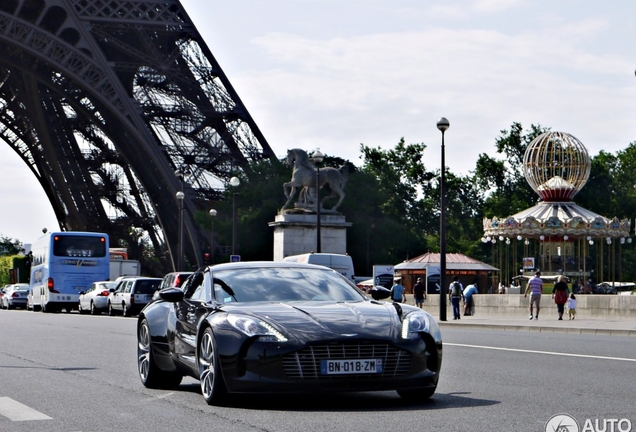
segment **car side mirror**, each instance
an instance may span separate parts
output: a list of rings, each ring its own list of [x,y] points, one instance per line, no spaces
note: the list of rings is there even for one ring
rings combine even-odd
[[[174,303],[182,301],[185,294],[180,288],[166,288],[159,291],[159,296],[163,301]]]
[[[79,294],[79,295],[83,295],[86,293],[84,291],[80,291]]]
[[[377,285],[372,288],[371,287],[370,293],[371,297],[375,300],[382,300],[390,297],[391,293],[392,292],[388,289],[382,286]]]

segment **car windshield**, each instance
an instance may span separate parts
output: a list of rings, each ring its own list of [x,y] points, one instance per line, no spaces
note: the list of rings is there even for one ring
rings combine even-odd
[[[340,275],[330,270],[299,268],[266,268],[243,268],[236,270],[223,270],[214,272],[214,289],[216,299],[223,303],[233,302],[276,301],[362,301],[364,298],[362,293],[352,286]]]
[[[159,284],[162,280],[137,280],[135,287],[135,293],[140,294],[151,294],[155,292],[158,288]]]

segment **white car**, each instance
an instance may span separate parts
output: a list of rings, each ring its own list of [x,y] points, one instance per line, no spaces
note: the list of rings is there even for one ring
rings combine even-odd
[[[98,281],[92,283],[87,290],[79,293],[78,307],[80,314],[88,313],[89,312],[93,315],[97,315],[108,310],[108,301],[110,290],[115,288],[117,285],[117,281]]]
[[[161,278],[141,277],[135,277],[131,278],[125,278],[120,281],[115,289],[111,291],[108,302],[108,312],[110,316],[121,314],[125,316],[130,316],[139,313],[143,308],[147,304],[151,301],[162,280]]]
[[[29,284],[20,283],[18,284],[12,284],[5,288],[4,293],[1,299],[1,305],[3,309],[10,309],[18,307],[22,308],[26,308],[27,304],[27,297],[29,288]]]

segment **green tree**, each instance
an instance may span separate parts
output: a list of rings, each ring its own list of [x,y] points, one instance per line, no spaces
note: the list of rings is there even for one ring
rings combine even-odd
[[[516,122],[511,125],[510,130],[502,130],[500,135],[495,142],[496,153],[503,155],[503,159],[493,157],[484,153],[480,155],[476,163],[475,173],[475,181],[484,196],[484,205],[483,212],[486,217],[506,217],[532,206],[536,202],[537,196],[527,182],[523,174],[523,158],[526,150],[530,143],[540,135],[551,130],[537,125],[531,125],[530,130],[524,134],[522,125]]]
[[[19,240],[10,238],[2,235],[0,235],[0,256],[11,255],[15,255],[24,250],[22,244]]]

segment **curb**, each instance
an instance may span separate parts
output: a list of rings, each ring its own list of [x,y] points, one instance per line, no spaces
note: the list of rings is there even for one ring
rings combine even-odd
[[[577,334],[603,335],[614,336],[623,336],[636,337],[636,329],[632,330],[624,329],[605,329],[583,328],[569,328],[545,326],[535,326],[519,325],[505,324],[461,323],[449,323],[439,322],[440,327],[444,328],[459,327],[480,330],[522,331],[542,333],[554,333]]]

